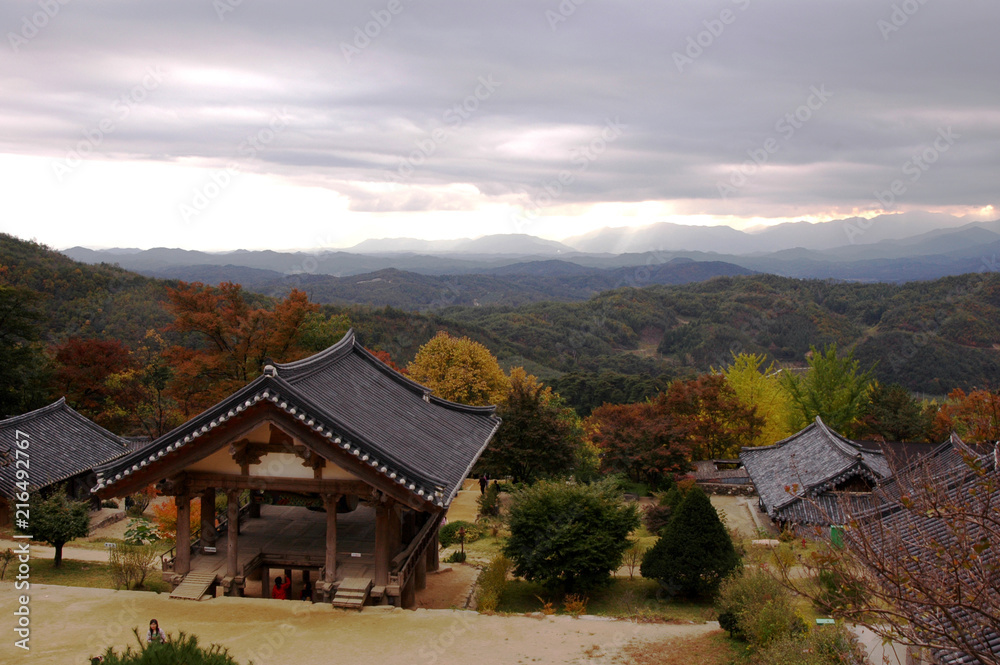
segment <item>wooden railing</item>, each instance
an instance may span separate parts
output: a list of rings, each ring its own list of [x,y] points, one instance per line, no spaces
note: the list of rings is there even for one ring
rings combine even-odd
[[[390,566],[390,585],[397,585],[401,588],[406,584],[418,562],[420,556],[424,556],[427,546],[432,543],[440,521],[440,515],[431,515],[427,522],[405,550],[392,559]]]

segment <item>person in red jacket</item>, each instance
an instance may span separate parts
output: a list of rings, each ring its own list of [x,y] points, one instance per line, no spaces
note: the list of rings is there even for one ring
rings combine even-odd
[[[288,583],[283,583],[283,580],[280,576],[275,578],[275,582],[273,587],[271,590],[271,599],[288,599],[288,590],[290,587],[290,579]]]

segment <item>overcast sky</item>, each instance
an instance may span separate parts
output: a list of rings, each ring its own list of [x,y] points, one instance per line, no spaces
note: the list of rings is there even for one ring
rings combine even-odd
[[[308,248],[348,246],[370,237],[452,238],[518,232],[560,239],[601,227],[666,221],[737,226],[916,210],[942,211],[975,219],[995,219],[1000,161],[1000,4],[996,0],[664,1],[362,1],[171,0],[167,1],[19,0],[0,3],[0,192],[0,230],[60,247]]]

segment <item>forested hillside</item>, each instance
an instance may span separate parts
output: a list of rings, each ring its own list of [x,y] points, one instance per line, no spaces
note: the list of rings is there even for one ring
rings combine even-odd
[[[419,314],[420,302],[396,307],[322,306],[324,317],[345,315],[366,347],[384,351],[402,366],[440,329],[485,344],[507,368],[520,365],[554,386],[582,414],[605,402],[637,401],[662,390],[670,379],[726,366],[740,352],[763,353],[783,366],[804,366],[811,347],[835,343],[842,349],[852,349],[864,367],[875,364],[875,376],[884,383],[896,382],[914,391],[940,396],[955,388],[993,387],[1000,368],[1000,274],[978,273],[902,285],[842,283],[771,276],[722,277],[695,284],[627,287],[601,293],[583,302],[532,302],[517,306],[450,306]],[[36,341],[24,343],[49,356],[70,338],[118,340],[132,350],[140,347],[151,329],[177,344],[177,333],[165,331],[173,318],[166,308],[168,287],[180,284],[141,276],[112,266],[81,264],[37,244],[0,236],[0,285],[31,297],[38,314]],[[643,267],[615,277],[625,284],[650,283]],[[463,300],[434,283],[428,286],[446,304]],[[276,298],[247,293],[251,304],[273,306]],[[527,280],[531,271],[522,267],[512,271]]]

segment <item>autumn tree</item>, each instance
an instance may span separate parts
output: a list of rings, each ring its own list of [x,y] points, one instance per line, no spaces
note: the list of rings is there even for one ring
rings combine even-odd
[[[838,356],[836,344],[831,344],[822,351],[812,348],[808,371],[801,375],[788,371],[782,373],[780,380],[792,399],[792,419],[790,424],[796,431],[812,423],[818,415],[830,427],[839,432],[850,432],[862,412],[872,378],[872,370],[861,371],[859,362],[853,357],[853,351],[842,357]]]
[[[73,408],[104,426],[109,426],[103,416],[113,389],[108,386],[108,379],[112,376],[132,369],[132,359],[128,348],[118,340],[83,339],[72,337],[56,348],[54,368],[52,379],[52,392],[58,396],[64,396]]]
[[[575,413],[564,405],[551,388],[544,386],[522,368],[513,368],[510,377],[510,390],[499,406],[497,412],[503,422],[481,458],[480,469],[494,477],[510,476],[517,482],[532,482],[538,478],[568,473],[575,464],[582,437],[582,431]]]
[[[199,283],[182,283],[177,289],[168,289],[169,308],[175,317],[170,329],[183,335],[191,335],[200,343],[194,347],[176,346],[166,354],[175,369],[173,385],[178,388],[176,395],[186,415],[201,408],[234,391],[260,374],[266,361],[285,362],[298,359],[327,346],[346,330],[344,317],[324,317],[316,304],[310,303],[305,293],[295,289],[271,307],[268,302],[251,301],[240,285],[226,282],[215,288]]]
[[[756,407],[757,414],[764,420],[761,430],[747,445],[755,446],[770,445],[795,433],[788,424],[791,418],[791,403],[790,396],[778,379],[779,373],[773,362],[765,368],[766,355],[761,354],[741,353],[733,356],[733,361],[723,372],[727,382],[742,405]]]
[[[688,471],[690,464],[690,441],[687,428],[667,410],[665,393],[661,393],[656,398],[635,404],[616,405],[606,404],[596,409],[585,422],[585,430],[591,442],[600,451],[602,471],[606,473],[623,473],[636,482],[647,482],[656,486],[666,474]]]
[[[974,390],[968,393],[959,388],[952,391],[945,402],[932,415],[932,441],[942,441],[952,432],[958,433],[965,441],[978,443],[1000,440],[1000,392],[983,389]]]
[[[496,359],[485,346],[466,337],[459,338],[451,337],[446,331],[439,331],[436,336],[422,346],[408,367],[410,377],[433,390],[437,396],[463,404],[482,406],[501,403],[508,394],[510,383]]]
[[[736,457],[741,446],[750,445],[759,437],[764,425],[764,419],[757,414],[757,408],[753,405],[747,405],[740,401],[724,376],[717,374],[706,374],[687,381],[674,381],[665,393],[664,408],[681,424],[690,448],[692,459],[715,459],[723,457]]]
[[[179,424],[183,419],[178,403],[169,392],[174,370],[164,357],[166,343],[159,333],[149,329],[142,342],[131,354],[132,363],[125,369],[110,375],[106,378],[105,384],[110,396],[106,404],[101,417],[108,427],[119,432],[129,432],[156,438]]]

